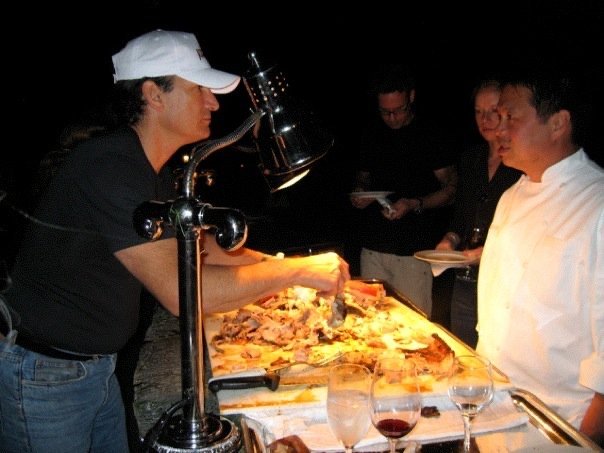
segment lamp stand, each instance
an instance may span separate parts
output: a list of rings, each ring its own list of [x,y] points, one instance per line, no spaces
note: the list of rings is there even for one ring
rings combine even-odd
[[[234,423],[225,418],[206,414],[204,408],[205,399],[203,353],[203,314],[201,300],[201,273],[200,230],[192,228],[187,230],[177,229],[179,276],[181,352],[182,401],[165,414],[144,439],[148,452],[210,452],[214,453],[239,451],[241,443],[240,431]],[[182,414],[176,415],[178,409],[182,409]]]
[[[161,236],[164,223],[168,223],[175,229],[178,247],[179,313],[181,343],[181,373],[182,399],[166,411],[145,437],[143,448],[149,452],[207,452],[218,453],[239,451],[241,444],[240,429],[228,419],[205,413],[205,390],[203,350],[203,309],[201,289],[202,273],[200,245],[203,239],[203,229],[216,228],[216,242],[222,247],[231,250],[241,246],[246,239],[247,229],[243,215],[238,211],[225,208],[216,208],[198,201],[194,196],[194,173],[199,162],[215,151],[231,144],[240,139],[265,113],[260,111],[252,114],[237,130],[220,140],[206,142],[194,148],[183,178],[183,196],[171,202],[146,202],[139,206],[134,215],[135,227],[140,235],[153,239]]]

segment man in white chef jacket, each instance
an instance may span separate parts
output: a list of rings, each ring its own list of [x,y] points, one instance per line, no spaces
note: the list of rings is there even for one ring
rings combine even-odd
[[[507,374],[516,386],[532,392],[576,427],[602,445],[604,436],[604,170],[594,163],[579,144],[584,122],[578,94],[570,80],[552,72],[548,75],[511,79],[505,83],[498,105],[500,120],[497,133],[500,142],[498,151],[504,164],[526,173],[500,198],[482,255],[478,285],[478,352]]]

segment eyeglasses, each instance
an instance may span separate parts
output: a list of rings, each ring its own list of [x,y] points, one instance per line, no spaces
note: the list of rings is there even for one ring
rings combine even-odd
[[[381,116],[385,117],[389,117],[392,115],[396,116],[402,114],[410,110],[411,104],[409,103],[405,104],[407,105],[400,106],[394,109],[386,109],[380,108],[378,109]]]

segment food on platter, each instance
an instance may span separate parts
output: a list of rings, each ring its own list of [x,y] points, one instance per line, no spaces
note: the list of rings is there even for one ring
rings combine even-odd
[[[346,307],[346,316],[341,324],[333,325],[330,321],[333,316],[334,297],[322,297],[314,290],[302,287],[289,288],[274,296],[231,312],[213,316],[206,320],[210,327],[209,348],[213,376],[218,376],[258,368],[271,369],[294,363],[313,363],[340,353],[345,353],[340,361],[360,363],[372,368],[378,357],[385,354],[404,354],[409,359],[415,361],[422,374],[440,377],[446,374],[451,364],[454,353],[444,340],[437,334],[409,320],[403,306],[397,300],[387,296],[382,284],[351,280],[346,286],[342,299]]]

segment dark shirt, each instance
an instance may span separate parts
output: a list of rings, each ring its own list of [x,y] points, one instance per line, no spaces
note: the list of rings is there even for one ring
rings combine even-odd
[[[370,191],[394,191],[388,198],[394,202],[401,198],[415,198],[424,196],[439,190],[442,186],[435,176],[433,171],[454,165],[454,157],[450,154],[445,141],[440,139],[438,133],[420,124],[417,117],[411,124],[396,130],[387,127],[382,121],[369,127],[361,136],[360,147],[359,170],[370,173],[370,186],[364,189]],[[443,221],[444,210],[438,209],[425,210],[422,214],[409,213],[398,220],[390,221],[381,214],[382,208],[376,201],[357,213],[355,222],[360,246],[383,253],[389,253],[401,256],[409,256],[419,250],[432,248],[439,235],[444,234],[444,228],[449,220]]]
[[[488,176],[488,144],[484,143],[468,150],[461,154],[458,166],[459,179],[453,218],[449,231],[457,233],[462,238],[458,249],[464,249],[473,227],[482,227],[488,229],[492,221],[497,204],[503,192],[519,179],[521,171],[500,164],[490,182]]]
[[[70,153],[52,180],[34,213],[35,220],[29,223],[12,272],[13,285],[6,295],[10,305],[19,314],[16,329],[36,341],[75,352],[95,354],[117,352],[135,331],[138,322],[139,302],[142,286],[114,256],[114,252],[148,241],[138,236],[133,227],[133,214],[136,207],[148,200],[166,200],[174,196],[174,183],[171,172],[165,169],[157,175],[145,155],[136,133],[130,127],[84,142]],[[163,238],[174,235],[167,228]]]

